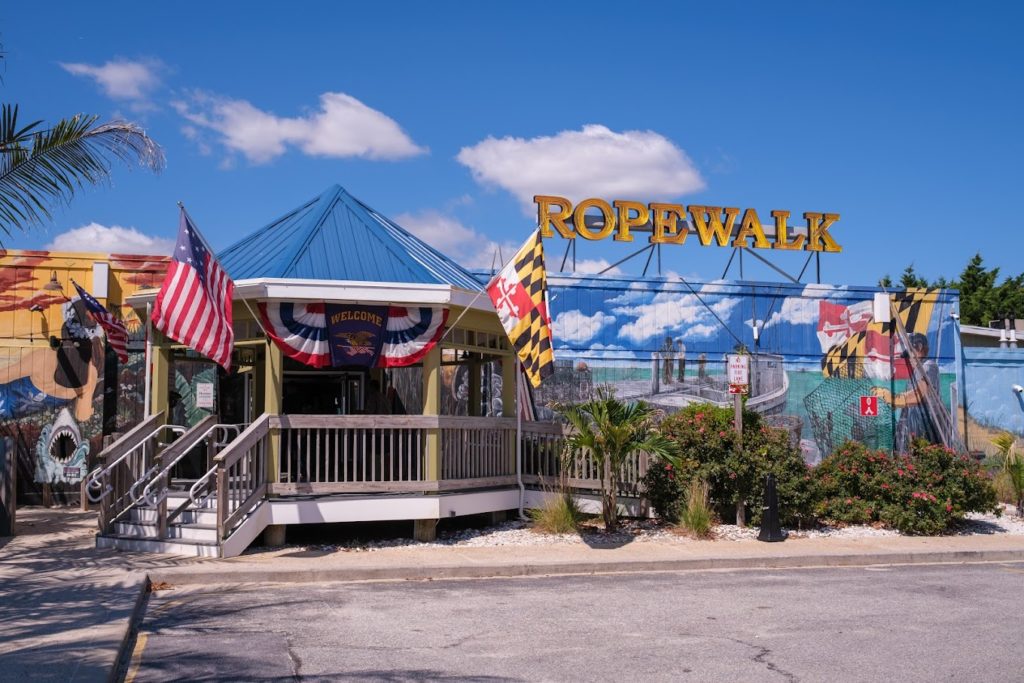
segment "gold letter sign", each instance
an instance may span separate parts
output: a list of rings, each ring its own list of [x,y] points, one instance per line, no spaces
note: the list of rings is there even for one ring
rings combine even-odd
[[[617,241],[632,242],[634,231],[650,233],[649,242],[653,244],[684,244],[689,231],[697,235],[697,241],[704,246],[716,245],[726,247],[841,253],[842,248],[828,232],[840,218],[839,213],[805,212],[806,228],[802,230],[789,226],[790,210],[772,210],[770,214],[774,221],[767,226],[771,232],[767,234],[756,210],[714,206],[653,203],[646,205],[637,201],[617,200],[610,202],[596,198],[585,199],[574,206],[572,201],[564,197],[539,195],[534,197],[538,212],[538,223],[542,237],[551,238],[556,234],[566,239],[604,240],[610,236]],[[584,219],[589,214],[603,223],[587,226]]]

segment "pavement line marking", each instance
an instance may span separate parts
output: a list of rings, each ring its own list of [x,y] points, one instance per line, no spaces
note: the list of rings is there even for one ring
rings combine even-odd
[[[137,675],[141,665],[142,653],[145,648],[148,638],[148,634],[140,631],[137,636],[136,643],[132,653],[129,670],[125,678],[125,683],[132,683]]]
[[[1024,570],[1010,567],[1004,565],[1000,565],[1000,568],[1005,571],[1015,573],[1024,574]]]

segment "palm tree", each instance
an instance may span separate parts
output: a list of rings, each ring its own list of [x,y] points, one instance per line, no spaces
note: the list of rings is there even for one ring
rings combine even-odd
[[[8,237],[15,229],[24,230],[51,218],[50,207],[69,202],[77,189],[110,180],[112,159],[129,164],[136,162],[158,173],[164,166],[164,156],[161,148],[135,124],[119,121],[97,124],[98,116],[79,114],[46,128],[40,120],[22,126],[18,123],[18,106],[3,105],[0,111],[0,228]]]
[[[571,432],[566,439],[566,448],[575,453],[590,456],[601,473],[602,499],[602,514],[606,530],[613,531],[618,527],[617,495],[622,467],[630,456],[643,452],[670,460],[676,459],[676,445],[657,431],[654,420],[655,408],[641,401],[626,403],[602,392],[596,398],[581,404],[558,408],[571,426]]]

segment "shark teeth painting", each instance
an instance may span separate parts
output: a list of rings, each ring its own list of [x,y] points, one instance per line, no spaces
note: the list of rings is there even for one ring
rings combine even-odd
[[[79,427],[73,416],[67,408],[62,408],[53,424],[43,426],[36,448],[36,461],[35,482],[52,484],[63,483],[74,484],[84,477],[86,469],[86,461],[90,448],[89,442],[82,439]]]

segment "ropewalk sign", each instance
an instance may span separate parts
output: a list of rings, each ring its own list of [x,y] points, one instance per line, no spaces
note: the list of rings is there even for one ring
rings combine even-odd
[[[637,201],[615,200],[610,203],[600,198],[585,199],[574,206],[570,199],[558,196],[538,195],[534,197],[538,212],[538,223],[542,237],[550,238],[556,234],[566,239],[604,240],[610,236],[616,241],[634,242],[632,231],[650,232],[650,244],[684,244],[692,232],[701,245],[726,247],[838,253],[843,250],[828,231],[840,218],[839,213],[803,212],[806,225],[800,228],[789,225],[792,212],[784,210],[770,210],[772,222],[765,226],[754,208],[743,209],[732,207],[654,203],[645,204]]]

